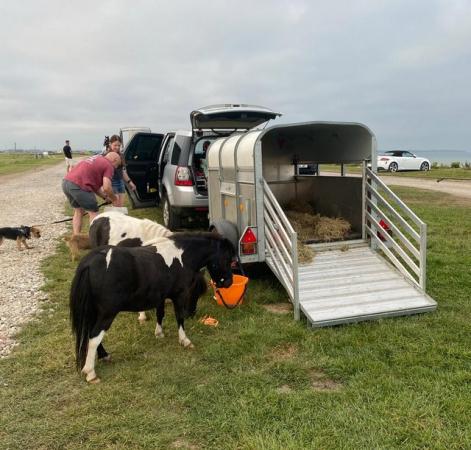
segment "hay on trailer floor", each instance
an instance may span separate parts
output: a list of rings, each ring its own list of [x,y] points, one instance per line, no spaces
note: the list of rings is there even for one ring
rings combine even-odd
[[[314,257],[315,253],[313,249],[298,239],[297,245],[298,261],[301,264],[306,264],[312,261]]]
[[[306,245],[305,241],[329,242],[346,238],[351,230],[351,226],[349,222],[342,218],[334,218],[326,217],[316,214],[314,207],[310,203],[301,201],[299,202],[290,202],[286,207],[286,214],[292,225],[298,235],[298,255],[300,263],[306,263],[312,261],[314,254],[312,248]]]

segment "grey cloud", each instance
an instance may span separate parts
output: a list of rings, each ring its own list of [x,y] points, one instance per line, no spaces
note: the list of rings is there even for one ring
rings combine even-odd
[[[99,148],[103,135],[117,131],[120,126],[143,125],[160,130],[188,127],[190,110],[213,102],[245,102],[265,105],[286,114],[281,121],[316,120],[363,121],[376,132],[380,147],[469,148],[470,96],[468,86],[471,73],[470,27],[471,5],[464,1],[300,1],[138,1],[69,2],[26,0],[1,6],[0,49],[0,148],[11,146],[16,141],[19,145],[57,148],[67,136],[78,147]]]

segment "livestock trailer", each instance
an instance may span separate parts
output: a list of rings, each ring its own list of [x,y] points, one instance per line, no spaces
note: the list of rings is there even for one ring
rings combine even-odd
[[[375,135],[366,126],[357,123],[307,122],[274,126],[232,135],[213,141],[208,154],[209,225],[233,241],[242,263],[266,262],[285,289],[294,306],[294,315],[297,320],[303,315],[312,326],[316,327],[431,311],[436,309],[436,302],[425,293],[426,267],[426,224],[394,193],[376,175],[377,152]],[[298,261],[298,236],[286,214],[287,205],[305,201],[315,206],[315,211],[324,216],[345,218],[351,225],[351,235],[337,242],[307,243],[314,252],[313,260],[303,265]],[[324,164],[336,164],[343,169],[337,174],[326,174],[316,169]],[[344,169],[346,164],[361,164],[362,170],[358,176],[347,176]]]

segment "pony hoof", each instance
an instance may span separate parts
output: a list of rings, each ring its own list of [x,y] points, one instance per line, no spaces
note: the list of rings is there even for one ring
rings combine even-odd
[[[99,360],[102,361],[105,363],[111,363],[112,361],[111,355],[108,355],[104,357]]]
[[[162,332],[158,333],[155,333],[156,338],[161,339],[165,337],[164,333]]]
[[[185,339],[180,342],[180,344],[185,348],[194,348],[194,346],[190,340],[189,339]]]
[[[93,384],[97,384],[101,382],[101,379],[97,377],[94,378],[90,380],[87,380],[88,383]]]

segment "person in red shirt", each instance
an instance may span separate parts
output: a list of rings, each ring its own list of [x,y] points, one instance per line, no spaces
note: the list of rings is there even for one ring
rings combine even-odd
[[[82,226],[82,216],[86,211],[89,215],[90,222],[98,213],[98,205],[96,199],[96,194],[108,201],[112,202],[116,200],[116,196],[113,192],[111,181],[115,169],[121,165],[121,157],[116,153],[110,153],[105,156],[98,155],[85,159],[72,168],[68,174],[64,177],[62,184],[63,191],[74,210],[72,225],[74,235],[80,234]]]

